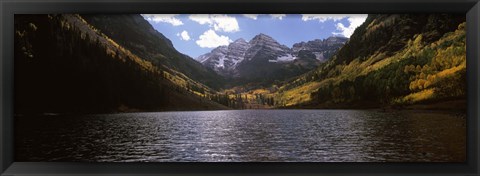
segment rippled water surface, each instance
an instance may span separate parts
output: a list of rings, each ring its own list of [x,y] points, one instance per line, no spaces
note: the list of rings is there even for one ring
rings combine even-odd
[[[135,162],[142,161],[159,162],[182,161],[274,161],[352,162],[375,161],[412,161],[416,162],[431,161],[465,162],[466,139],[465,114],[417,111],[399,112],[389,112],[349,110],[230,110],[228,111],[201,111],[110,114],[72,116],[38,116],[34,117],[20,116],[15,119],[15,156],[17,161],[70,161]]]

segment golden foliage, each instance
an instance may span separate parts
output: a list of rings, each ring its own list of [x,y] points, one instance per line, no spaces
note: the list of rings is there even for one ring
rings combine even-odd
[[[418,92],[412,93],[402,98],[396,100],[396,103],[402,103],[400,104],[409,103],[414,103],[422,101],[433,98],[434,96],[435,91],[432,87],[432,89],[426,89]]]

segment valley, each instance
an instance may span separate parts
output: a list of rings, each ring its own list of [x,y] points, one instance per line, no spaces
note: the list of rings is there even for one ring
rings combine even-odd
[[[465,27],[464,17],[444,15],[370,15],[364,24],[357,28],[350,40],[342,40],[336,50],[326,50],[333,54],[329,55],[328,59],[320,61],[317,57],[315,67],[298,76],[291,76],[286,80],[271,82],[276,78],[270,77],[270,86],[252,83],[223,92],[229,95],[240,92],[241,97],[267,97],[273,100],[273,105],[269,108],[311,108],[315,109],[382,108],[405,109],[403,108],[466,110],[466,68]],[[276,58],[284,56],[289,52],[280,52]],[[295,44],[293,48],[298,53],[299,44]],[[253,102],[261,101],[261,99],[253,98]],[[246,100],[247,104],[252,102],[251,98]],[[287,76],[289,71],[282,70]],[[264,72],[257,75],[269,75]],[[336,39],[332,37],[324,41]],[[284,51],[279,48],[274,51]],[[272,66],[262,66],[270,69]],[[278,46],[271,43],[269,46]],[[345,47],[342,42],[346,42]],[[318,46],[312,48],[322,48]]]
[[[282,44],[268,34],[260,33],[249,39],[238,38],[227,45],[217,47],[195,59],[176,50],[171,41],[160,32],[156,30],[140,15],[15,15],[16,32],[15,39],[15,71],[16,79],[15,86],[19,94],[15,97],[17,112],[24,113],[58,112],[73,113],[190,110],[236,109],[310,108],[395,108],[416,107],[427,104],[453,104],[454,109],[466,109],[466,81],[465,16],[442,14],[416,15],[398,14],[385,15],[372,14],[357,28],[349,38],[337,36],[294,43],[291,47]]]

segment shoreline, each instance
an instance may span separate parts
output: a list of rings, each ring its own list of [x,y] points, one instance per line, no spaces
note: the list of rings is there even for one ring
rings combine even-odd
[[[124,107],[119,111],[117,110],[105,112],[43,112],[21,113],[14,114],[14,117],[29,116],[51,116],[74,115],[104,114],[134,113],[139,112],[170,112],[193,111],[214,111],[237,110],[343,110],[370,110],[384,112],[414,111],[426,111],[447,112],[451,112],[466,113],[467,109],[467,104],[466,100],[462,99],[457,99],[455,100],[449,100],[438,102],[426,102],[408,105],[399,105],[379,106],[376,104],[371,102],[367,102],[360,104],[356,103],[346,104],[332,104],[310,105],[301,105],[285,107],[267,108],[244,109],[240,109],[224,108],[226,109],[218,108],[208,108],[204,109],[200,108],[191,109],[179,108],[171,108],[148,110],[129,108]]]
[[[456,99],[454,100],[449,100],[438,102],[425,102],[407,105],[395,105],[379,106],[378,103],[366,102],[361,104],[357,103],[341,104],[332,104],[334,103],[315,105],[302,105],[292,106],[277,108],[275,109],[344,109],[367,110],[376,110],[391,111],[414,110],[421,110],[444,111],[455,111],[459,112],[462,111],[467,112],[467,104],[466,100],[462,99]]]

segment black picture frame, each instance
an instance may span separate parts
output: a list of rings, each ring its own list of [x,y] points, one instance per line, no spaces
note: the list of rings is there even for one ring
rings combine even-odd
[[[479,175],[479,123],[478,119],[479,111],[479,79],[480,71],[479,67],[480,37],[480,0],[245,0],[239,1],[229,0],[83,0],[0,0],[0,54],[1,58],[0,69],[0,115],[0,171],[4,176],[17,175],[393,175],[457,175],[468,176]],[[107,14],[130,13],[460,13],[466,15],[467,23],[467,93],[468,97],[467,126],[467,161],[463,163],[68,163],[46,162],[15,162],[13,154],[14,149],[13,128],[13,67],[14,61],[13,54],[14,14],[45,14],[48,13],[100,13]]]

